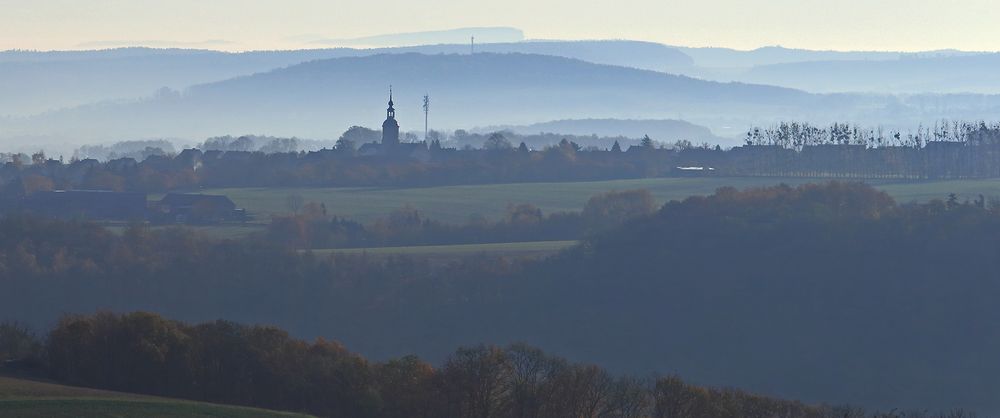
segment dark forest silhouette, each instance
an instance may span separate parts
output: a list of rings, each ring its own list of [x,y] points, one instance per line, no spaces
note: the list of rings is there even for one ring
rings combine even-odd
[[[33,349],[19,352],[23,362],[33,362],[35,374],[70,384],[204,401],[310,413],[326,417],[499,417],[735,418],[758,417],[816,418],[863,418],[868,416],[861,407],[808,405],[728,388],[711,388],[690,384],[675,376],[638,378],[627,376],[617,377],[594,365],[571,362],[518,342],[505,347],[482,345],[458,348],[437,368],[412,355],[380,362],[369,361],[337,343],[321,339],[311,342],[295,339],[279,328],[222,321],[188,324],[141,312],[119,315],[101,311],[92,315],[64,316],[42,342],[17,324],[0,323],[0,342],[18,342]],[[939,416],[920,411],[869,415],[874,418],[970,418],[975,416],[960,409]]]

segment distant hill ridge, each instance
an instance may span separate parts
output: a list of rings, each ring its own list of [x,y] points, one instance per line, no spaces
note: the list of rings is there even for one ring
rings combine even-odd
[[[524,40],[524,33],[520,29],[509,27],[473,27],[444,30],[426,31],[377,35],[353,38],[339,39],[317,38],[308,41],[314,44],[359,47],[390,47],[408,45],[448,44],[460,44],[471,43],[473,37],[481,44],[503,42],[518,42]]]
[[[0,51],[0,115],[31,115],[54,109],[110,100],[132,100],[147,96],[163,86],[179,90],[195,85],[273,70],[314,60],[375,55],[389,53],[469,54],[469,44],[435,44],[409,47],[364,49],[335,48],[280,51],[256,51],[233,53],[199,49],[120,48],[88,51]],[[591,62],[663,71],[690,66],[690,58],[675,49],[654,43],[629,41],[540,41],[536,42],[494,43],[477,45],[477,52],[506,53],[510,52],[533,53],[581,59]]]
[[[61,108],[26,117],[0,118],[0,138],[15,146],[56,147],[68,152],[85,143],[107,143],[125,140],[170,138],[193,144],[218,135],[245,134],[334,140],[350,125],[378,126],[382,122],[388,84],[396,86],[399,117],[404,130],[422,130],[421,96],[432,95],[431,129],[446,130],[478,126],[525,125],[563,119],[678,119],[707,127],[717,136],[738,140],[749,126],[793,119],[819,124],[842,121],[904,129],[944,119],[992,120],[1000,109],[1000,96],[972,94],[950,95],[820,94],[769,85],[723,82],[644,69],[674,62],[683,67],[690,57],[672,55],[664,45],[623,41],[594,41],[590,42],[493,44],[497,52],[451,53],[455,45],[428,46],[410,49],[370,50],[343,49],[257,52],[244,54],[137,49],[105,51],[116,58],[89,59],[87,54],[65,53],[71,62],[40,62],[38,56],[65,54],[11,52],[36,59],[0,63],[0,110]],[[632,60],[634,66],[614,65],[616,45],[646,52],[621,56],[640,56],[650,61]],[[114,93],[139,95],[145,99],[125,98],[91,100]],[[535,49],[544,54],[514,52],[515,46]],[[947,59],[988,60],[989,56],[976,56]],[[966,80],[976,80],[972,72],[965,72]],[[565,56],[553,56],[557,46]],[[892,62],[932,60],[924,58]]]
[[[313,60],[392,53],[414,52],[428,54],[455,53],[467,54],[470,50],[469,33],[481,34],[475,51],[501,53],[515,52],[559,56],[592,62],[687,75],[714,81],[743,81],[797,88],[815,92],[848,91],[881,91],[893,93],[960,92],[1000,93],[991,62],[961,61],[961,58],[995,54],[947,50],[911,53],[866,51],[816,51],[778,47],[766,47],[745,51],[723,48],[694,48],[631,40],[583,40],[579,41],[525,40],[516,32],[501,36],[488,35],[492,31],[517,30],[513,28],[469,28],[465,29],[398,35],[424,38],[421,45],[365,49],[335,48],[230,53],[204,49],[131,47],[81,51],[0,51],[0,115],[29,115],[60,108],[111,100],[131,100],[147,96],[162,86],[180,90],[191,86],[285,67]],[[895,72],[918,73],[906,76],[915,80],[886,83],[868,68],[878,64],[872,61],[883,62]],[[935,66],[923,70],[923,60],[943,60],[953,64],[962,62],[963,77],[952,77]],[[303,39],[316,45],[324,45],[324,39]],[[838,62],[837,66],[798,63]],[[871,83],[883,88],[870,88]]]
[[[480,129],[476,131],[487,131],[508,130],[521,134],[554,133],[568,135],[595,135],[599,137],[614,137],[621,136],[629,138],[641,138],[646,134],[655,139],[666,140],[686,139],[695,142],[710,142],[715,143],[726,142],[726,139],[714,135],[708,128],[681,120],[661,119],[592,119],[567,119],[516,126],[498,126]]]

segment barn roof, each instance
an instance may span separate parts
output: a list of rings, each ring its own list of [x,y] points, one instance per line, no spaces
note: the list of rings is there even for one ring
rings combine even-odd
[[[227,196],[221,195],[191,194],[170,193],[161,199],[160,203],[164,205],[175,207],[192,207],[198,205],[211,206],[216,208],[235,209],[236,205]]]

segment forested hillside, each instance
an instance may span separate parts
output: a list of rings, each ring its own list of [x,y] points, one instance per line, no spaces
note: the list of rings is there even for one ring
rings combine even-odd
[[[265,242],[207,241],[182,230],[156,231],[137,226],[118,236],[93,225],[6,216],[0,223],[1,317],[25,320],[43,329],[64,312],[149,309],[184,320],[226,319],[277,324],[302,337],[330,336],[374,360],[415,353],[435,363],[458,345],[523,341],[571,359],[597,363],[614,371],[678,373],[702,384],[729,385],[810,402],[852,403],[883,408],[900,406],[939,409],[961,406],[984,412],[999,412],[994,379],[1000,363],[992,360],[1000,342],[990,330],[1000,316],[994,300],[1000,289],[1000,212],[993,204],[952,200],[902,205],[866,185],[832,184],[746,190],[722,189],[710,196],[669,203],[659,211],[597,235],[562,255],[539,262],[516,262],[499,258],[468,258],[442,266],[408,258],[324,257],[283,250]]]

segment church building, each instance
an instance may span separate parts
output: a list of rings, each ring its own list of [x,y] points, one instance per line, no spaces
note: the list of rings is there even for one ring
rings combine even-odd
[[[391,87],[386,118],[382,125],[382,139],[381,143],[383,147],[394,147],[400,144],[399,135],[399,125],[395,118],[395,112]]]
[[[388,107],[386,111],[386,118],[382,125],[382,136],[381,143],[369,143],[362,145],[359,150],[359,154],[365,156],[379,156],[405,159],[428,160],[430,156],[425,142],[404,143],[400,142],[400,127],[395,117],[395,111],[391,87],[390,89]]]

